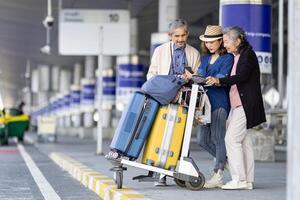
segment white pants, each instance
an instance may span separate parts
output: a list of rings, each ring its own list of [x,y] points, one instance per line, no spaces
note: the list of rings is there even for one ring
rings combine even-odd
[[[229,166],[231,175],[233,180],[241,181],[254,182],[254,159],[252,142],[251,137],[247,132],[246,125],[246,118],[244,110],[242,106],[230,110],[228,121],[228,125],[225,137],[225,141]]]

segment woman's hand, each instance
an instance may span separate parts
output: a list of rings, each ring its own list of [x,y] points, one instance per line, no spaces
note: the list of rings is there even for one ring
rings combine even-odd
[[[181,78],[185,80],[186,81],[190,80],[191,79],[193,74],[186,70],[185,69],[185,73],[181,75]]]
[[[209,77],[206,78],[206,84],[209,85],[220,85],[219,79],[214,77],[209,76]]]

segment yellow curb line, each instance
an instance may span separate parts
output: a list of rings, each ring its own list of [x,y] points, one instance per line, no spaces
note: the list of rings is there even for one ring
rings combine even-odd
[[[66,171],[76,179],[82,183],[86,187],[87,187],[98,195],[101,199],[106,200],[151,200],[140,193],[129,188],[123,187],[122,189],[118,189],[113,179],[101,173],[91,169],[77,161],[61,153],[55,153],[50,153],[49,157],[59,166],[65,171]]]

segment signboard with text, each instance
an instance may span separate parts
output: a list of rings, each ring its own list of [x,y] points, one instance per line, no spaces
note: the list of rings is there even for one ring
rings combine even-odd
[[[220,22],[223,27],[238,26],[242,27],[245,31],[248,40],[251,45],[256,53],[260,67],[261,73],[265,73],[269,74],[272,73],[272,44],[271,35],[272,27],[271,29],[272,21],[272,4],[268,1],[261,1],[249,0],[245,1],[237,0],[220,0],[221,10],[221,20]]]
[[[60,11],[59,24],[59,53],[62,55],[99,55],[101,48],[104,55],[126,55],[130,53],[130,19],[128,10],[102,10],[80,9],[64,9]]]

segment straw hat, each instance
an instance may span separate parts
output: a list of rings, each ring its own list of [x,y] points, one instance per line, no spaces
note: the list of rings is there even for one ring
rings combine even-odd
[[[208,25],[206,28],[204,35],[200,35],[199,39],[205,42],[209,42],[214,41],[218,39],[221,39],[223,35],[221,26],[213,25]]]

